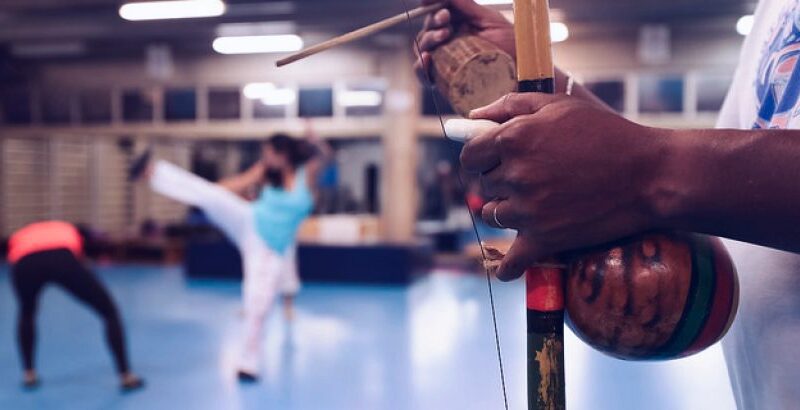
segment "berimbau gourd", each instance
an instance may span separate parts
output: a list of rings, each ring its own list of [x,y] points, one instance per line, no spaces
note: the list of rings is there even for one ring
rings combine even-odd
[[[581,339],[595,348],[617,358],[629,360],[662,360],[683,357],[699,352],[718,341],[725,333],[734,319],[738,302],[738,281],[731,259],[719,239],[704,235],[685,233],[650,233],[596,249],[580,256],[569,258],[566,279],[566,299],[567,323]]]

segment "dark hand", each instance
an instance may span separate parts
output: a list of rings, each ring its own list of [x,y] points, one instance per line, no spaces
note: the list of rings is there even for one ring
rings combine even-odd
[[[431,57],[430,53],[444,43],[450,40],[453,34],[464,26],[467,31],[475,34],[493,44],[512,56],[515,55],[514,33],[512,25],[499,11],[479,5],[472,0],[450,0],[446,2],[446,7],[426,17],[422,31],[418,34],[418,41],[421,53],[415,67],[421,79],[430,67]],[[423,5],[441,2],[441,0],[423,0]]]
[[[482,217],[488,224],[518,230],[518,236],[498,272],[498,278],[509,280],[519,277],[525,269],[544,257],[567,251],[600,244],[654,228],[656,223],[649,199],[655,188],[653,182],[667,151],[668,131],[640,126],[608,111],[574,97],[530,93],[526,94],[511,94],[470,114],[472,119],[488,119],[504,124],[497,129],[474,139],[465,146],[461,156],[462,165],[466,171],[480,173],[485,194],[490,198],[497,198],[483,206]]]

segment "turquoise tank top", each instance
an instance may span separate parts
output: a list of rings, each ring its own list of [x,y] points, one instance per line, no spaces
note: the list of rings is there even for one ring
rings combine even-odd
[[[297,172],[293,189],[289,190],[269,186],[264,188],[254,206],[254,214],[257,232],[270,248],[279,253],[283,253],[295,242],[299,226],[309,216],[313,209],[313,196],[308,186],[305,169],[300,167]]]

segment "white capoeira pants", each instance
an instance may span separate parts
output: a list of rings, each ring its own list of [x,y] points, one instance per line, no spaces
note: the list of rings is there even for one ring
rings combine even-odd
[[[200,208],[206,215],[239,249],[243,263],[243,275],[244,339],[238,368],[257,375],[261,359],[261,347],[264,322],[274,303],[275,295],[279,292],[285,295],[295,295],[299,290],[300,284],[297,272],[294,246],[284,254],[280,254],[269,248],[257,232],[252,205],[232,192],[216,184],[207,181],[171,163],[161,160],[155,162],[150,181],[151,188],[156,192],[182,203]]]

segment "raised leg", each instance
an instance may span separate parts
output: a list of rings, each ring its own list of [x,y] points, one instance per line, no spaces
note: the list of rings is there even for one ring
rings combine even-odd
[[[241,249],[245,245],[241,242],[245,231],[254,223],[251,205],[239,196],[217,184],[208,181],[171,163],[159,160],[155,162],[150,179],[150,186],[154,191],[179,202],[200,208],[213,223],[224,232],[227,237]]]

